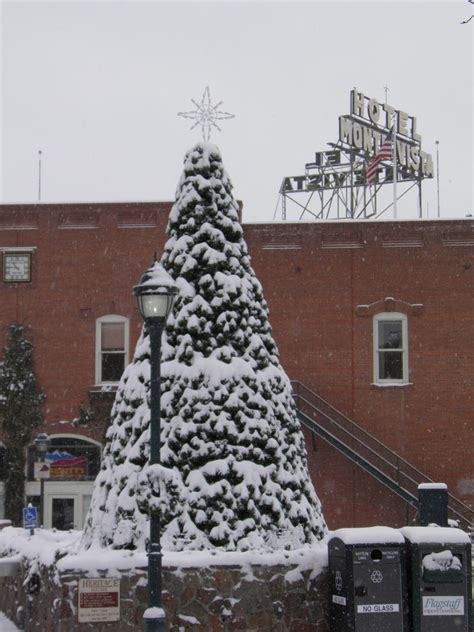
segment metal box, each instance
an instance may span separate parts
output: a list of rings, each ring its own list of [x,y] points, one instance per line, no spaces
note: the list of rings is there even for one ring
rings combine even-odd
[[[330,632],[403,632],[408,630],[405,572],[405,552],[404,539],[397,530],[386,527],[373,527],[361,529],[341,529],[332,533],[329,544],[330,598]]]
[[[431,524],[435,524],[440,527],[448,527],[448,489],[446,484],[442,483],[428,483],[426,484],[420,484],[418,488],[419,506],[418,510],[419,514],[419,526],[428,526]]]
[[[473,632],[472,604],[471,555],[471,544],[468,534],[456,528],[416,527],[406,527],[400,530],[407,542],[407,571],[409,598],[410,622],[412,632]]]

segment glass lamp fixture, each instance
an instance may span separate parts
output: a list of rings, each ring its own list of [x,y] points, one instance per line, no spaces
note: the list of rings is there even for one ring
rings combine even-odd
[[[39,433],[35,439],[34,441],[35,447],[38,453],[42,454],[46,454],[49,448],[50,441],[49,437],[47,433]]]
[[[159,263],[154,262],[141,278],[139,284],[134,287],[134,293],[137,298],[139,310],[144,320],[156,319],[165,322],[173,307],[178,292],[178,288],[172,278]]]
[[[171,311],[175,300],[175,295],[173,295],[158,293],[154,294],[148,293],[148,294],[137,295],[139,310],[144,320],[151,318],[160,318],[165,320]]]

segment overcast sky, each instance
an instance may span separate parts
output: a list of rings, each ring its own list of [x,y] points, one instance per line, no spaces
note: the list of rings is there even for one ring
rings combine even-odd
[[[473,212],[473,24],[459,24],[471,14],[472,5],[465,0],[434,1],[228,2],[2,2],[1,7],[2,35],[1,130],[1,203],[37,202],[38,198],[38,150],[42,150],[41,202],[122,201],[173,200],[185,151],[201,138],[201,128],[190,131],[192,122],[176,116],[178,112],[194,109],[191,99],[200,100],[207,85],[214,103],[222,101],[220,109],[236,114],[234,119],[221,121],[222,133],[214,131],[211,138],[220,148],[237,197],[244,202],[244,221],[272,221],[283,176],[303,174],[306,163],[338,138],[338,116],[349,113],[349,94],[353,87],[382,102],[388,85],[388,103],[416,117],[423,148],[436,159],[435,140],[439,140],[441,217],[461,217]],[[437,216],[436,178],[423,184],[423,215]],[[404,200],[401,216],[417,217],[416,196],[409,194]],[[299,216],[288,208],[289,220]]]

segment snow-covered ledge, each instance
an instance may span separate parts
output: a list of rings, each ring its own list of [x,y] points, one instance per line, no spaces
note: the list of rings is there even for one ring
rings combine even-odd
[[[207,551],[165,552],[163,568],[163,605],[171,632],[261,632],[265,630],[327,632],[327,548],[323,543],[293,551],[265,552],[211,552]],[[24,623],[25,632],[66,629],[70,632],[81,632],[90,629],[90,624],[78,624],[78,579],[98,577],[120,577],[120,622],[96,624],[98,631],[129,632],[141,629],[143,616],[147,606],[147,561],[144,553],[93,549],[79,554],[74,553],[79,533],[39,531],[29,538],[22,529],[6,528],[0,535],[0,555],[11,556],[21,551],[23,571],[20,577],[0,578],[0,609],[19,624]]]

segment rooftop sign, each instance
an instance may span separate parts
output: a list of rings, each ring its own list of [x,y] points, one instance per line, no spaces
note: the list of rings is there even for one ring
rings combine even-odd
[[[286,199],[291,200],[303,209],[302,215],[307,212],[319,219],[337,216],[342,218],[373,217],[382,214],[390,205],[379,211],[379,206],[383,200],[378,194],[383,184],[392,183],[395,191],[398,185],[408,184],[394,198],[393,205],[413,186],[418,186],[420,215],[421,217],[421,180],[435,176],[432,155],[422,150],[421,137],[417,129],[416,117],[353,89],[350,94],[350,113],[339,117],[339,137],[337,143],[329,143],[330,150],[316,152],[314,162],[306,163],[304,175],[284,177],[280,190],[282,198],[282,218],[286,219]],[[312,197],[303,205],[290,196],[295,193],[308,193]],[[370,167],[368,179],[367,168],[371,160],[377,164]],[[388,143],[391,148],[389,158],[385,149]],[[310,208],[310,204],[319,206],[315,211]]]
[[[375,98],[370,98],[352,89],[350,103],[350,116],[339,116],[339,141],[356,149],[371,155],[378,153],[381,146],[393,125],[395,126],[397,149],[397,161],[400,168],[407,168],[420,177],[434,177],[433,162],[431,155],[421,150],[421,136],[417,131],[416,117],[397,109],[386,103],[381,105]]]

